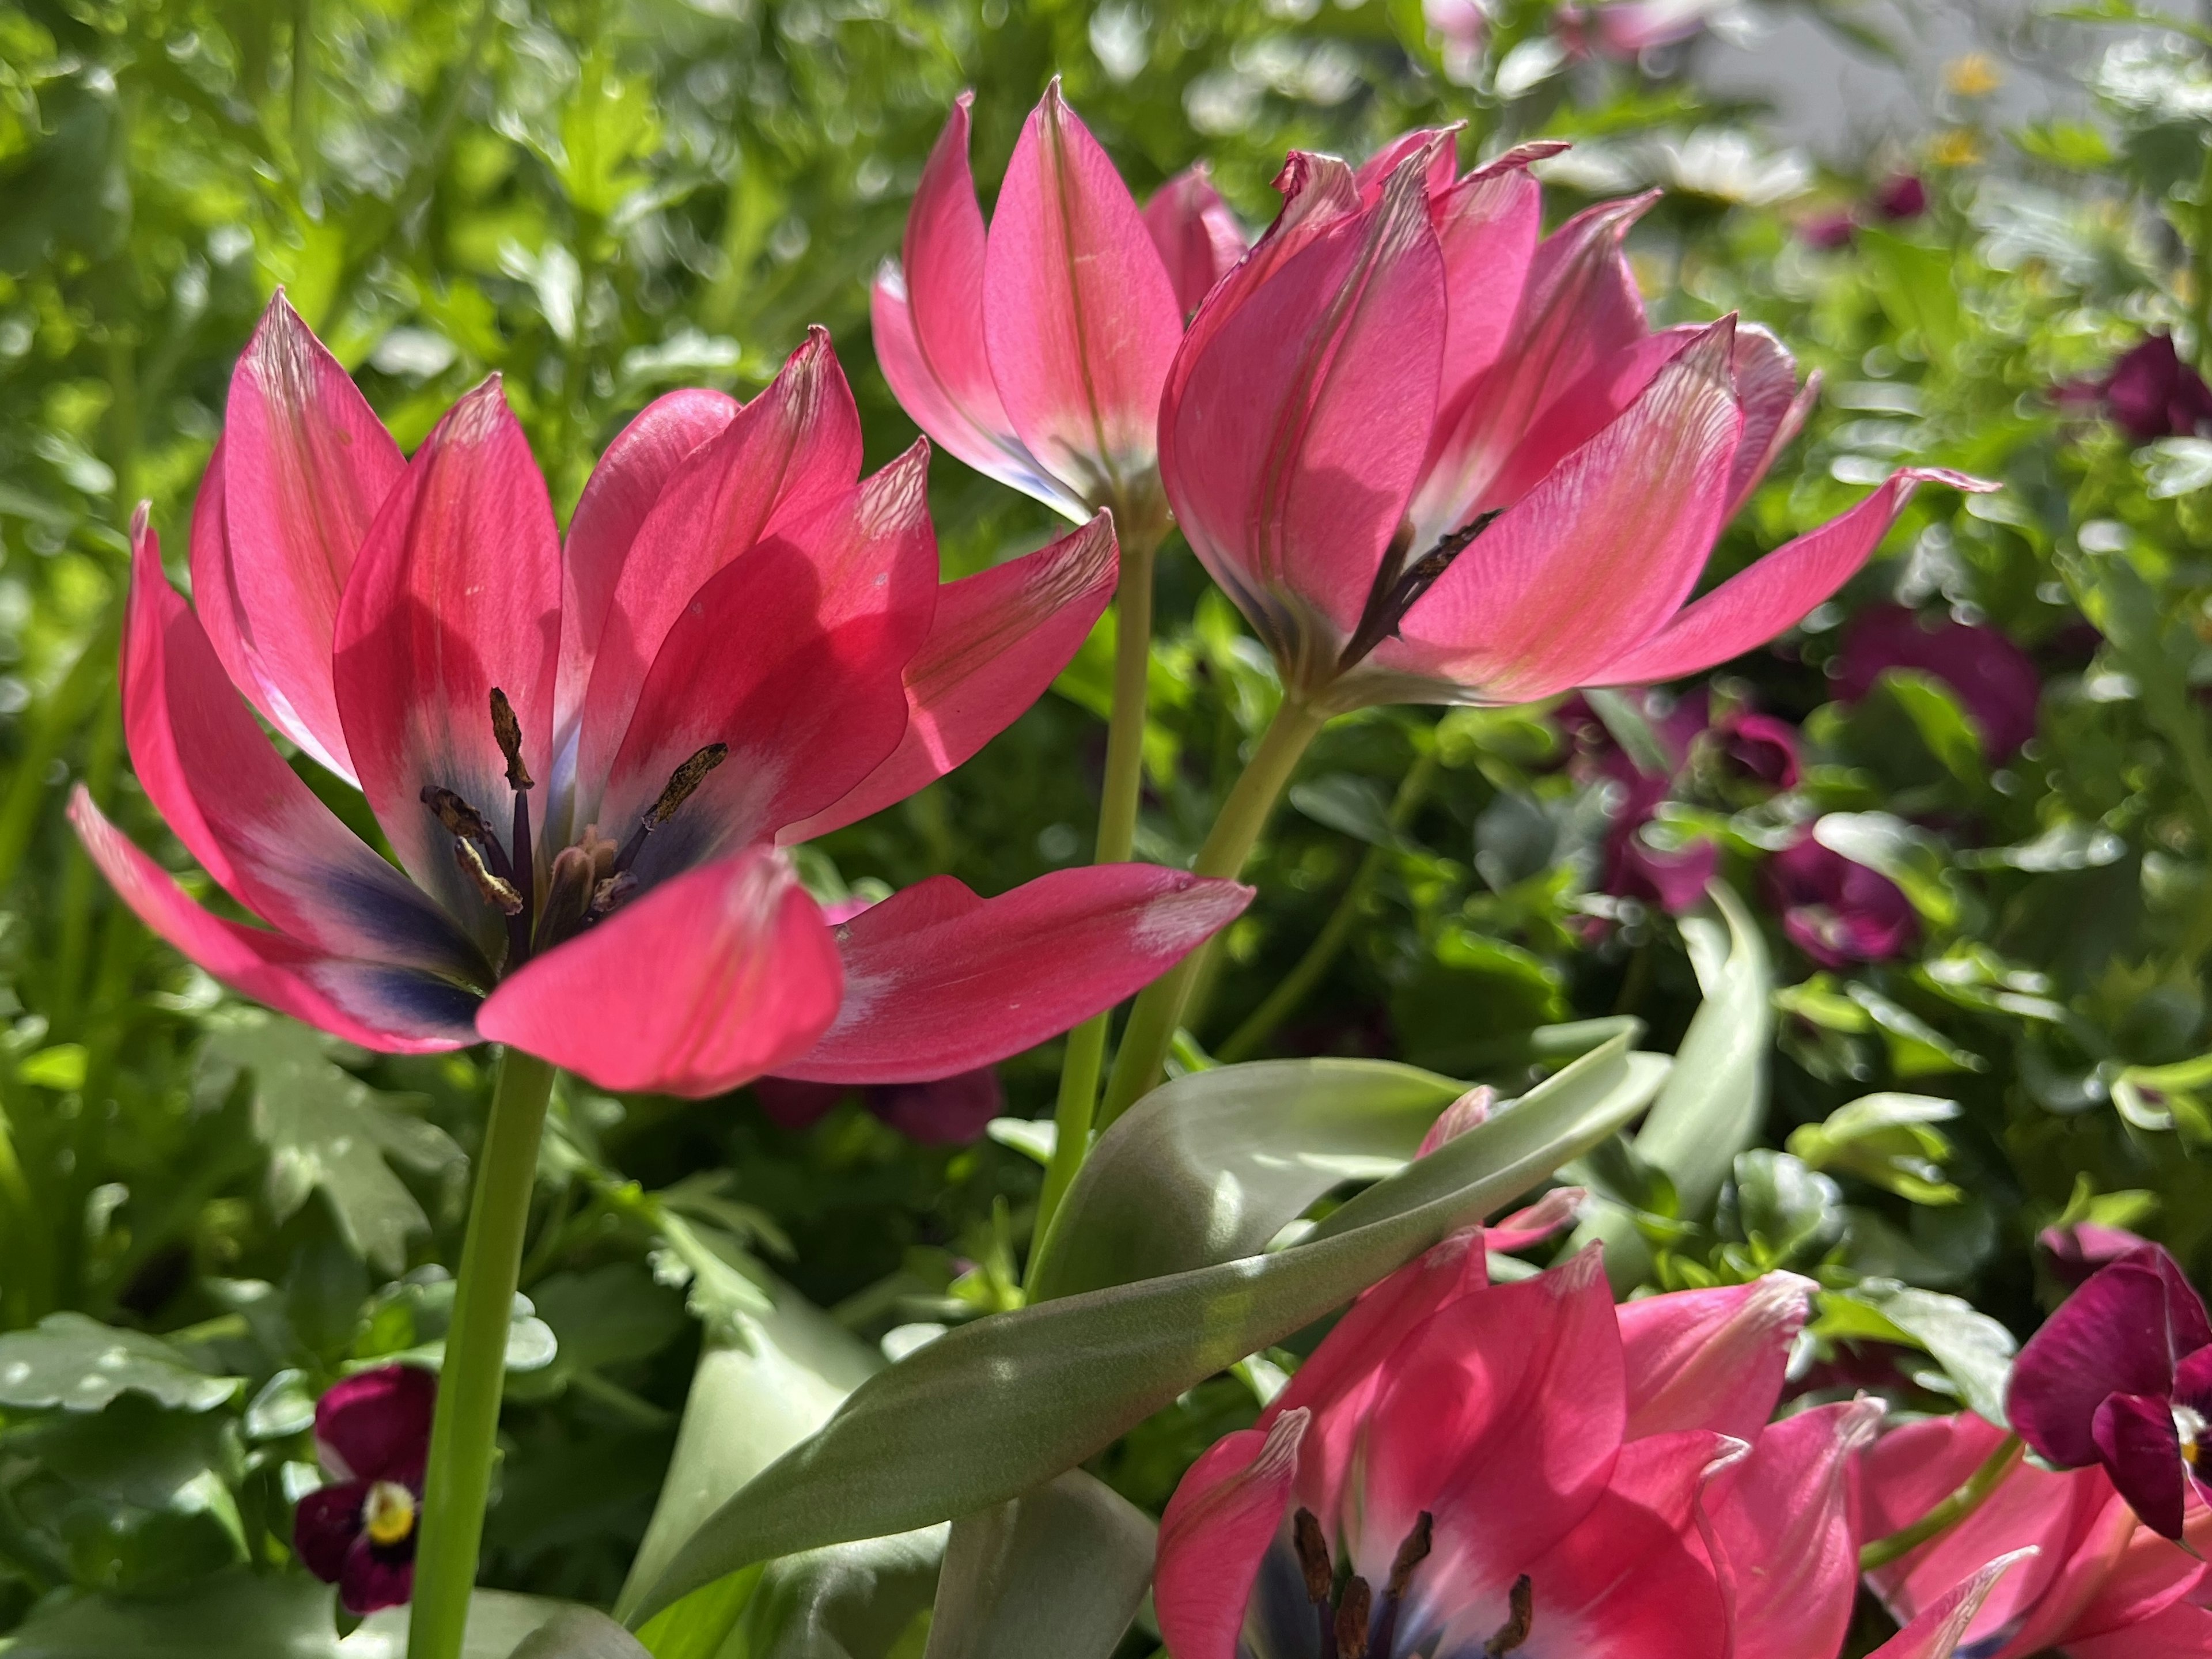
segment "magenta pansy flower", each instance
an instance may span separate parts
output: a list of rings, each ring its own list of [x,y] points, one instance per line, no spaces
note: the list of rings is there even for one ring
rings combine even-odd
[[[2195,435],[2212,419],[2212,390],[2196,369],[2181,360],[2170,333],[2150,334],[2118,360],[2100,386],[2108,414],[2134,443],[2143,444],[2165,437]]]
[[[1857,611],[1845,629],[1835,665],[1838,700],[1853,703],[1864,696],[1884,671],[1895,668],[1923,672],[1948,687],[1974,720],[1985,753],[1994,761],[2010,757],[2035,735],[2041,684],[2034,662],[2000,630],[1944,617],[1925,617],[1903,605],[1881,602]]]
[[[1784,934],[1819,965],[1837,970],[1857,963],[1889,960],[1901,954],[1918,935],[1918,919],[1905,893],[1891,879],[1826,848],[1808,833],[1768,859],[1763,871],[1771,902],[1780,913]]]
[[[1869,205],[1877,218],[1893,222],[1916,219],[1929,210],[1929,197],[1924,180],[1916,174],[1902,173],[1888,177],[1875,188],[1869,198]]]
[[[711,1095],[769,1072],[838,1083],[920,1082],[973,1070],[1060,1032],[1152,980],[1242,909],[1249,890],[1145,866],[1063,870],[992,900],[940,876],[833,928],[802,888],[781,846],[856,821],[959,764],[1043,691],[1103,611],[1115,577],[1114,536],[1103,515],[1030,556],[941,587],[926,499],[926,443],[863,479],[857,414],[826,335],[817,331],[752,403],[684,391],[654,402],[611,443],[560,540],[544,483],[495,378],[465,397],[405,459],[348,377],[279,295],[237,367],[225,429],[196,503],[191,605],[168,585],[151,530],[137,523],[121,680],[126,736],[140,782],[203,869],[265,927],[210,913],[77,793],[70,813],[88,853],[147,925],[220,980],[280,1011],[374,1050],[420,1053],[496,1040],[617,1089]],[[364,795],[397,864],[350,831],[265,739],[255,716]]]
[[[1868,1575],[1869,1583],[1894,1617],[1917,1623],[1999,1561],[2013,1563],[1963,1620],[1955,1651],[1967,1659],[2026,1659],[2054,1653],[2073,1659],[2202,1659],[2212,1651],[2212,1576],[2203,1558],[2212,1547],[2212,1510],[2193,1502],[2187,1510],[2185,1548],[2142,1524],[2101,1468],[2053,1472],[2024,1462],[2013,1468],[1982,1505],[1928,1543]],[[1886,1537],[1912,1525],[1958,1489],[2001,1446],[2005,1431],[1969,1413],[1911,1422],[1884,1436],[1861,1457],[1856,1483],[1864,1537]]]
[[[2203,1300],[2170,1253],[2149,1243],[2101,1267],[2067,1299],[2023,1347],[2014,1364],[2006,1407],[2015,1431],[2039,1455],[2063,1469],[2100,1465],[2143,1523],[2166,1538],[2181,1538],[2189,1506],[2212,1496],[2212,1468],[2204,1465],[2212,1441],[2212,1324]]]
[[[295,1511],[294,1546],[303,1565],[319,1579],[338,1585],[341,1605],[356,1616],[407,1602],[411,1595],[419,1518],[437,1382],[433,1373],[410,1365],[390,1365],[350,1376],[332,1386],[317,1403],[314,1433],[318,1457],[330,1483],[302,1497]]]
[[[1984,488],[1952,472],[1900,471],[1859,506],[1693,601],[1690,596],[1717,536],[1803,422],[1814,393],[1774,337],[1733,319],[1651,331],[1620,241],[1650,198],[1601,204],[1540,237],[1539,190],[1527,167],[1554,146],[1530,145],[1459,176],[1446,133],[1408,133],[1358,169],[1332,157],[1294,152],[1276,182],[1285,203],[1273,227],[1199,307],[1168,372],[1158,425],[1161,477],[1189,543],[1276,656],[1292,690],[1325,713],[1384,701],[1520,702],[1588,685],[1663,682],[1729,659],[1793,624],[1861,565],[1922,479]]]
[[[2105,1266],[2142,1249],[2150,1242],[2126,1229],[2086,1222],[2063,1227],[2048,1227],[2038,1235],[2038,1244],[2046,1255],[2055,1275],[2070,1289],[2077,1288]]]
[[[1469,1659],[1508,1652],[1523,1659],[1779,1659],[1836,1651],[1848,1626],[1856,1573],[1847,1480],[1850,1455],[1881,1413],[1871,1401],[1819,1407],[1770,1427],[1792,1340],[1807,1314],[1807,1283],[1784,1276],[1719,1290],[1663,1296],[1614,1308],[1595,1249],[1526,1281],[1489,1284],[1479,1229],[1450,1239],[1362,1296],[1253,1429],[1224,1437],[1194,1465],[1169,1504],[1160,1529],[1154,1603],[1171,1659],[1303,1659],[1356,1652],[1369,1659]]]
[[[969,1145],[981,1137],[989,1121],[1005,1112],[1005,1095],[994,1067],[984,1066],[943,1079],[919,1083],[869,1085],[860,1091],[861,1101],[872,1114],[918,1144],[931,1146]],[[781,1127],[799,1131],[817,1122],[851,1091],[846,1085],[770,1077],[757,1079],[752,1088],[766,1115]]]

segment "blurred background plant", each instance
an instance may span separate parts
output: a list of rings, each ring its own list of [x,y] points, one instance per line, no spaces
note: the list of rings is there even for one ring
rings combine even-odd
[[[1803,26],[1912,86],[1911,8],[1493,0],[1006,4],[1006,0],[33,0],[0,9],[0,1632],[70,1589],[146,1595],[235,1570],[283,1571],[316,1392],[368,1361],[434,1355],[489,1071],[482,1057],[368,1058],[241,1006],[152,939],[94,875],[60,820],[76,778],[145,844],[177,854],[125,765],[114,671],[130,505],[148,496],[178,573],[232,359],[279,283],[410,446],[464,388],[499,373],[566,511],[603,441],[651,395],[680,383],[757,390],[811,321],[834,330],[879,465],[913,438],[866,349],[866,293],[953,94],[971,85],[986,192],[1052,73],[1142,194],[1200,155],[1250,228],[1287,146],[1363,153],[1409,125],[1458,121],[1463,157],[1553,136],[1549,211],[1657,183],[1670,191],[1630,244],[1656,319],[1760,321],[1826,378],[1813,423],[1723,542],[1715,577],[1841,508],[1903,458],[2003,479],[2001,495],[1916,501],[1877,562],[1799,631],[1698,685],[1529,708],[1369,711],[1322,737],[1253,868],[1262,896],[1237,927],[1178,1063],[1318,1054],[1389,1056],[1515,1092],[1632,1017],[1675,1049],[1701,1000],[1717,1012],[1681,1068],[1734,1102],[1724,1133],[1661,1117],[1578,1170],[1620,1287],[1732,1281],[1786,1265],[1826,1286],[1819,1363],[1921,1396],[1976,1398],[2056,1285],[2033,1240],[2056,1222],[2134,1226],[2212,1270],[2212,36],[2102,0],[2065,25],[2006,14],[1922,87],[1923,120],[1845,135],[1821,161],[1787,146],[1702,52]],[[799,1299],[823,1389],[963,1320],[1018,1304],[1058,1051],[1002,1066],[1003,1104],[850,1097],[827,1112],[565,1093],[543,1168],[489,1555],[490,1583],[611,1603],[647,1528],[701,1352]],[[994,892],[1087,854],[1113,652],[1102,632],[1042,703],[952,778],[801,854],[825,901],[947,872]],[[1267,657],[1175,543],[1163,564],[1140,857],[1186,860],[1279,693]],[[1094,1465],[1124,1496],[1156,1510],[1193,1455],[1254,1414],[1267,1378],[1249,1367],[1191,1391]],[[939,457],[932,494],[950,574],[1041,544],[1045,511]],[[2008,113],[2000,89],[2071,55],[2087,78],[2033,120]],[[1698,902],[1713,874],[1746,904]]]

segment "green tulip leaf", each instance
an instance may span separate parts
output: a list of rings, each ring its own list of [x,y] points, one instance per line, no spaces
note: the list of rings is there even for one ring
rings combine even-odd
[[[1457,1229],[1480,1220],[1631,1121],[1660,1089],[1669,1061],[1630,1052],[1626,1033],[1555,1074],[1514,1106],[1352,1198],[1294,1246],[1034,1304],[952,1330],[861,1385],[821,1431],[764,1470],[690,1538],[644,1598],[633,1623],[752,1563],[833,1543],[903,1532],[1012,1500],[1078,1465],[1196,1383],[1312,1322]],[[1140,1105],[1109,1135],[1139,1130],[1151,1114]]]
[[[1151,1580],[1157,1528],[1151,1518],[1089,1474],[1076,1469],[1018,1499],[954,1522],[941,1570],[925,1659],[1110,1659],[1136,1613]]]
[[[594,1609],[579,1607],[565,1609],[525,1638],[509,1659],[650,1659],[647,1650],[623,1626]]]

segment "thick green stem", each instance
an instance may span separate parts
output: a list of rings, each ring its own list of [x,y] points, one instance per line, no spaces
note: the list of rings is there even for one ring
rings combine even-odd
[[[1987,1499],[2024,1455],[2024,1445],[2018,1436],[2008,1436],[1966,1482],[1913,1525],[1865,1544],[1859,1553],[1860,1571],[1870,1571],[1898,1560],[1972,1515]]]
[[[1101,864],[1127,860],[1132,854],[1141,793],[1158,537],[1140,535],[1123,543],[1117,592],[1115,679],[1095,860]],[[1054,1213],[1087,1155],[1099,1079],[1111,1015],[1110,1009],[1077,1027],[1068,1036],[1055,1112],[1055,1144],[1041,1194],[1034,1237],[1041,1243]]]
[[[502,1055],[478,1167],[434,1419],[410,1627],[408,1659],[460,1659],[474,1584],[498,1426],[508,1331],[554,1068],[541,1060],[510,1049]]]
[[[1366,902],[1390,854],[1389,847],[1370,846],[1330,916],[1300,960],[1261,1004],[1217,1049],[1216,1057],[1224,1064],[1242,1060],[1269,1036],[1310,995],[1351,936]],[[1433,747],[1420,754],[1403,778],[1387,818],[1392,831],[1401,831],[1410,821],[1432,783],[1438,765]]]
[[[1226,800],[1192,867],[1199,876],[1232,878],[1239,874],[1305,750],[1328,717],[1293,696],[1286,696]],[[1194,951],[1140,994],[1133,1007],[1098,1119],[1103,1129],[1156,1085],[1209,947]]]

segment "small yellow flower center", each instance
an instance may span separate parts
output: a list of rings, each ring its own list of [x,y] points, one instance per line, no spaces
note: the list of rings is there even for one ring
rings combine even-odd
[[[363,1503],[362,1515],[365,1532],[374,1545],[388,1547],[405,1542],[415,1528],[417,1506],[414,1493],[404,1485],[388,1481],[374,1482]]]
[[[2203,1443],[2206,1439],[2209,1425],[2202,1415],[2190,1407],[2177,1405],[2173,1409],[2173,1417],[2185,1462],[2193,1467],[2199,1463]]]

